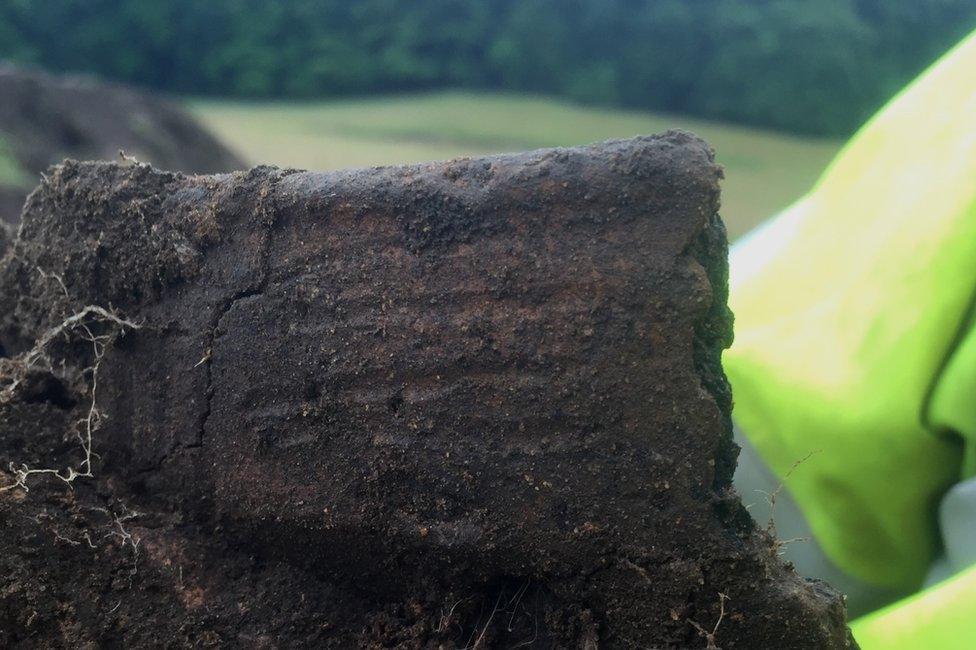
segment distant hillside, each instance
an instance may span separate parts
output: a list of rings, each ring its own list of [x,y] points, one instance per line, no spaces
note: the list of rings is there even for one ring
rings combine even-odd
[[[86,70],[131,83],[178,93],[245,98],[318,98],[450,88],[518,91],[557,96],[582,103],[662,111],[817,135],[847,136],[886,100],[976,26],[976,0],[526,0],[165,0],[19,0],[0,3],[0,56],[33,62],[55,70]]]
[[[0,218],[16,221],[25,197],[45,168],[66,158],[85,159],[117,159],[119,150],[165,169],[204,173],[240,169],[246,165],[180,108],[166,100],[119,85],[100,82],[90,77],[53,75],[0,64]]]

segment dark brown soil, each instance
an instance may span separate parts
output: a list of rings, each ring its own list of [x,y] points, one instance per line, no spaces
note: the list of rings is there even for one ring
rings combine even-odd
[[[12,485],[20,467],[81,467],[94,366],[98,366],[96,403],[104,418],[94,433],[93,478],[77,478],[71,488],[49,475],[27,475],[26,485],[0,494],[0,646],[143,646],[490,648],[850,648],[842,599],[824,584],[802,580],[776,557],[776,543],[755,527],[730,484],[737,451],[731,440],[731,397],[719,360],[732,332],[726,301],[726,239],[717,211],[719,170],[707,145],[683,132],[584,147],[416,166],[323,174],[262,168],[225,176],[187,177],[138,165],[68,163],[53,169],[29,201],[19,238],[0,269],[0,337],[16,384],[0,408],[0,462],[0,485]],[[47,341],[44,368],[16,366],[39,340]],[[82,311],[84,324],[47,332]],[[111,314],[133,322],[121,336]],[[105,344],[105,357],[94,357],[91,337]],[[109,307],[102,317],[85,305]]]
[[[205,130],[187,113],[164,99],[123,86],[82,76],[57,76],[0,63],[0,137],[34,183],[46,168],[67,158],[86,160],[118,160],[120,149],[144,162],[149,162],[161,168],[192,173],[224,172],[244,168],[245,164]],[[0,218],[16,222],[25,198],[31,186],[0,186]]]

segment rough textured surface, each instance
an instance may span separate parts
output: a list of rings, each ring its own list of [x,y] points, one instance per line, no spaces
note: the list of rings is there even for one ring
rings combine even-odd
[[[144,162],[149,162],[161,168],[196,173],[224,172],[244,168],[245,164],[198,124],[190,115],[164,99],[123,86],[76,75],[58,76],[0,63],[0,137],[33,183],[45,168],[66,158],[116,160],[120,149]],[[0,218],[16,222],[30,187],[0,185]]]
[[[190,178],[137,166],[68,163],[53,170],[28,202],[22,231],[0,273],[0,342],[11,357],[30,348],[43,332],[86,304],[110,306],[143,325],[117,340],[99,366],[97,403],[108,418],[95,434],[96,476],[72,491],[40,476],[33,490],[1,493],[0,636],[5,644],[204,642],[265,646],[302,644],[341,647],[704,647],[727,597],[714,641],[723,648],[844,648],[850,646],[841,599],[826,586],[801,580],[777,559],[775,542],[757,530],[732,489],[731,397],[719,361],[732,332],[726,301],[726,242],[717,211],[719,170],[707,145],[683,132],[585,147],[416,166],[322,174],[262,168],[232,175]],[[88,408],[86,364],[86,348],[67,340],[56,349],[67,367],[20,389],[4,407],[3,460],[33,463],[72,452],[64,424]],[[93,550],[80,536],[91,530],[107,535]],[[43,422],[33,437],[23,433],[24,422]]]

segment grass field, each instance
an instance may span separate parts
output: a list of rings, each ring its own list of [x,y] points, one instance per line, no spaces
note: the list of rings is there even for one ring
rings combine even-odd
[[[0,185],[13,186],[20,186],[25,184],[28,180],[26,175],[23,171],[18,163],[9,151],[2,134],[0,134]]]
[[[770,132],[667,115],[581,107],[549,99],[511,95],[447,92],[424,95],[308,103],[191,101],[188,106],[215,133],[251,162],[320,170],[445,159],[460,156],[587,143],[604,139],[652,133],[675,127],[689,129],[711,142],[726,170],[722,212],[733,238],[805,193],[838,148],[839,142],[806,139]]]

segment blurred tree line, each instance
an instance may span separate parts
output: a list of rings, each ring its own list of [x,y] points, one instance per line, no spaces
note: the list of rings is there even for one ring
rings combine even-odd
[[[846,135],[899,88],[976,25],[976,0],[539,0],[0,0],[0,57],[31,62],[56,70],[84,70],[173,92],[244,97],[317,97],[449,87],[504,89],[555,94],[583,102],[645,108],[731,120],[813,134]]]

